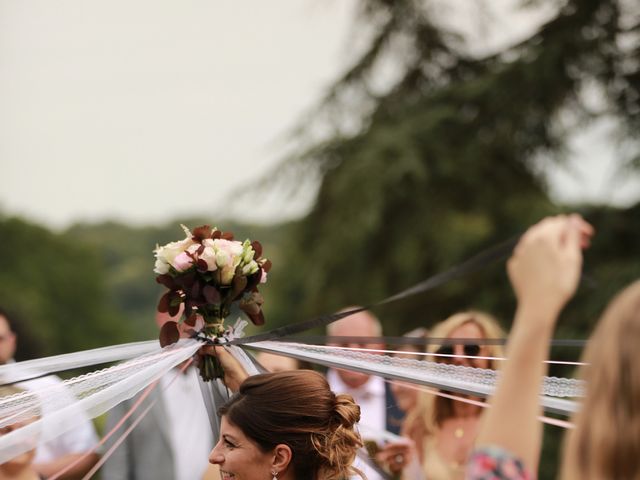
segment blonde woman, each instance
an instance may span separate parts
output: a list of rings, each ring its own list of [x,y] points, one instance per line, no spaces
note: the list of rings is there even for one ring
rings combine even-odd
[[[640,352],[638,348],[640,341],[640,281],[635,281],[618,295],[607,309],[590,339],[582,361],[589,365],[581,374],[587,385],[587,394],[581,410],[573,419],[575,429],[568,433],[561,477],[566,480],[611,478],[640,479]]]
[[[416,406],[408,413],[401,432],[413,441],[415,448],[410,444],[389,444],[378,459],[386,464],[392,473],[402,473],[402,478],[408,480],[423,477],[432,480],[458,480],[464,478],[465,466],[477,435],[482,407],[440,396],[433,392],[420,392]],[[473,339],[479,340],[504,338],[504,333],[495,319],[488,314],[476,311],[468,311],[455,314],[435,326],[431,332],[431,338],[464,339],[468,340],[459,344],[431,345],[427,348],[429,353],[437,353],[436,361],[478,368],[498,368],[498,362],[493,360],[468,357],[503,357],[503,348],[499,345],[485,345],[473,343]],[[458,397],[480,401],[482,399],[455,394]],[[421,436],[415,432],[422,432]]]

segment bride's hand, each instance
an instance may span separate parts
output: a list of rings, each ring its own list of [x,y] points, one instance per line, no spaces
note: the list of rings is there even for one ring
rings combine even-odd
[[[238,361],[224,346],[218,345],[208,345],[200,348],[198,354],[200,357],[209,356],[217,357],[224,371],[224,383],[231,391],[236,392],[238,391],[241,384],[249,375]]]

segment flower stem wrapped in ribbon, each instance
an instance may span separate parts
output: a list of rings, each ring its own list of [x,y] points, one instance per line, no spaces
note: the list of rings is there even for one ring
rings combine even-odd
[[[231,313],[232,307],[237,306],[256,325],[265,324],[262,309],[263,299],[258,290],[258,285],[265,282],[272,262],[262,257],[262,247],[259,242],[247,240],[241,242],[234,240],[233,233],[221,231],[206,225],[195,228],[192,233],[183,225],[186,239],[156,247],[155,252],[156,261],[154,271],[158,275],[155,280],[169,290],[161,297],[157,310],[175,317],[184,303],[183,315],[179,322],[165,322],[160,333],[160,342],[163,347],[176,342],[183,332],[191,335],[200,334],[214,341],[225,333],[224,321]],[[201,377],[206,381],[223,376],[215,357],[205,356],[200,366]]]

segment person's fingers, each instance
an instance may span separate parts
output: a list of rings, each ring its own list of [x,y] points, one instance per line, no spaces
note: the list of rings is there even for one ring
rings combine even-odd
[[[560,242],[559,234],[560,234],[567,222],[567,217],[563,215],[559,215],[557,216],[545,218],[536,224],[529,228],[523,237],[521,243],[522,247],[551,239],[553,239],[556,244]]]
[[[542,242],[544,240],[551,242],[549,243],[555,248],[561,248],[565,242],[570,229],[570,225],[569,218],[564,215],[559,215],[554,217],[544,225],[544,229],[541,229],[539,233]]]
[[[381,452],[376,455],[376,461],[382,465],[386,465],[391,472],[395,474],[399,472],[404,468],[407,463],[407,456],[403,453],[397,453],[391,454],[388,452],[381,454]]]
[[[229,354],[226,349],[222,346],[218,345],[213,345],[213,349],[215,353],[215,355],[219,357],[219,358],[222,357],[228,356]]]
[[[579,253],[581,251],[582,235],[580,228],[580,223],[574,219],[570,217],[565,223],[562,234],[562,242],[561,246],[566,250]]]
[[[563,219],[559,216],[555,217],[547,217],[529,228],[521,237],[513,251],[511,256],[507,263],[508,270],[512,270],[516,268],[519,261],[533,248],[547,242],[554,236],[553,231],[561,229],[563,224]]]
[[[580,215],[576,214],[570,215],[570,220],[572,224],[579,231],[580,235],[580,244],[581,248],[585,249],[589,247],[591,237],[594,235],[595,231],[594,227],[583,219]]]
[[[565,230],[563,236],[562,252],[566,260],[577,266],[582,265],[582,250],[588,247],[590,242],[590,238],[594,232],[593,227],[578,215],[571,215],[567,220]]]
[[[208,355],[215,356],[215,350],[214,346],[210,345],[203,345],[198,351],[199,354],[204,355]]]
[[[512,257],[516,257],[522,254],[525,248],[539,241],[549,241],[552,245],[561,247],[565,245],[567,239],[571,238],[572,244],[575,239],[572,231],[569,236],[569,228],[575,229],[578,233],[579,243],[580,247],[584,249],[589,246],[590,240],[594,233],[594,228],[578,214],[573,214],[569,215],[559,215],[551,217],[547,217],[531,227],[523,234],[520,240],[514,249]]]
[[[530,242],[543,237],[553,239],[554,243],[559,242],[564,245],[569,227],[575,229],[579,232],[579,234],[581,248],[588,248],[590,240],[594,233],[594,228],[578,214],[572,214],[570,215],[560,215],[546,218],[530,228],[522,238]]]
[[[230,353],[221,345],[204,345],[197,351],[201,355],[205,355],[214,356],[220,359],[221,363],[225,361],[231,357]]]
[[[384,463],[396,463],[400,456],[407,458],[411,455],[411,446],[410,444],[398,442],[399,443],[391,443],[384,446],[376,455],[376,459]]]

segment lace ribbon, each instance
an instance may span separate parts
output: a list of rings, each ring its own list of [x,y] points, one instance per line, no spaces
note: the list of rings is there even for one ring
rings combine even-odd
[[[483,397],[493,394],[499,373],[493,370],[454,365],[429,361],[423,361],[373,354],[327,346],[311,346],[286,342],[266,341],[245,346],[252,348],[277,353],[335,368],[345,368],[381,376],[390,379],[401,380],[459,393]],[[577,402],[559,397],[581,397],[584,393],[584,386],[581,380],[568,378],[544,377],[541,402],[545,410],[568,415],[577,410]]]
[[[0,383],[6,385],[56,372],[99,364],[130,359],[159,350],[158,340],[137,342],[82,351],[26,361],[7,364],[0,366]]]
[[[31,419],[38,415],[43,404],[47,404],[47,414],[27,425],[0,437],[0,464],[32,449],[38,441],[48,441],[77,426],[83,419],[83,411],[91,418],[101,415],[117,404],[133,396],[172,368],[191,357],[201,345],[199,341],[188,339],[171,346],[161,349],[154,340],[155,351],[115,366],[94,372],[59,383],[48,384],[39,389],[36,384],[32,390],[0,399],[0,426]]]
[[[0,368],[3,377],[14,382],[60,369],[72,368],[143,354],[120,364],[61,382],[48,382],[39,388],[37,380],[32,382],[31,390],[0,399],[0,427],[20,421],[31,420],[40,413],[42,405],[46,404],[47,415],[27,425],[0,437],[0,464],[35,447],[36,440],[48,441],[78,425],[84,412],[91,418],[101,415],[117,404],[132,397],[174,367],[192,356],[202,344],[195,339],[187,339],[164,349],[160,348],[156,341],[143,342],[13,364]],[[268,351],[336,368],[345,368],[449,391],[483,397],[493,394],[498,375],[495,371],[433,362],[407,359],[324,346],[316,346],[274,341],[245,344],[249,348]],[[577,402],[559,397],[578,397],[583,395],[584,385],[580,380],[565,378],[545,377],[542,392],[542,402],[545,409],[566,415],[577,409]],[[251,374],[259,372],[249,356],[238,346],[228,346],[231,352]],[[212,413],[220,405],[210,405]]]

